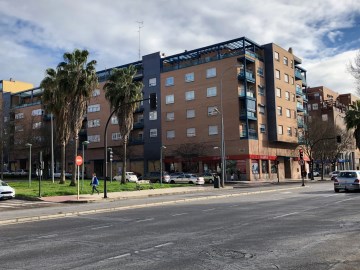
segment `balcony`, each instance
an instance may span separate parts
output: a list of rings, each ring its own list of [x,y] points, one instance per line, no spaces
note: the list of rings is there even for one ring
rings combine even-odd
[[[248,119],[249,120],[257,120],[256,112],[243,110],[240,113],[240,120],[244,120]]]
[[[144,140],[143,139],[139,139],[129,138],[128,144],[131,145],[139,145],[144,144]]]
[[[304,121],[303,120],[299,120],[297,121],[298,127],[299,128],[304,128],[305,126]]]
[[[256,97],[255,93],[253,92],[255,91],[249,91],[251,90],[246,91],[246,94],[244,89],[241,89],[239,95],[240,98],[244,98],[247,97],[255,99]]]
[[[141,122],[137,122],[133,124],[133,129],[143,129],[144,128],[144,124],[143,121],[139,121]]]
[[[303,96],[303,92],[301,88],[302,87],[298,87],[297,85],[296,90],[296,96],[299,97]]]
[[[300,112],[304,112],[305,110],[302,104],[298,103],[297,102],[297,106],[295,107],[297,107],[297,111]]]
[[[249,133],[248,135],[246,131],[242,131],[240,134],[240,139],[256,139],[254,140],[258,139],[258,135],[256,130],[254,129],[249,129]]]
[[[252,71],[248,70],[245,71],[243,70],[242,69],[238,75],[238,79],[241,80],[242,80],[246,79],[248,82],[255,83],[254,73]]]

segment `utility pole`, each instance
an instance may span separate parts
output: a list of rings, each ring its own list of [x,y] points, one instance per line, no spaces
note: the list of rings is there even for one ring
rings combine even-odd
[[[143,28],[143,21],[137,21],[138,25],[138,40],[139,38],[138,43],[138,57],[140,61],[141,59],[141,48],[140,44],[141,44],[140,40],[141,32],[141,28]]]

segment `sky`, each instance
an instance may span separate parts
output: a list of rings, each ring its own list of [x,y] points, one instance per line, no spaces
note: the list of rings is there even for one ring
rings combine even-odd
[[[55,68],[65,52],[71,52],[76,48],[90,51],[89,60],[97,60],[97,71],[137,61],[141,56],[157,52],[163,53],[167,56],[244,36],[261,45],[269,43],[274,43],[286,49],[292,47],[294,54],[303,60],[301,66],[307,70],[307,82],[309,87],[324,86],[338,93],[356,93],[356,84],[354,78],[348,73],[348,65],[353,62],[360,48],[360,3],[356,0],[246,0],[88,0],[0,0],[0,80],[13,80],[29,82],[38,86],[44,77],[46,68]]]

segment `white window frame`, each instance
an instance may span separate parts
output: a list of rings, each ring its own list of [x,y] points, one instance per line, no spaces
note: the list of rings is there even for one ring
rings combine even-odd
[[[287,66],[288,66],[288,59],[285,55],[283,58],[283,64]]]
[[[280,98],[281,98],[281,88],[276,88],[276,96]]]
[[[285,99],[288,101],[290,101],[290,92],[289,91],[285,91]]]
[[[155,129],[150,129],[149,134],[150,138],[154,138],[158,136],[158,131],[155,127]]]
[[[118,141],[122,139],[121,134],[120,136],[120,132],[115,132],[117,133],[112,133],[112,140],[114,141]]]
[[[287,83],[289,83],[289,75],[288,74],[284,74],[284,81]]]
[[[312,106],[312,110],[318,110],[318,106],[319,108],[318,103],[313,103]]]
[[[91,104],[93,105],[89,105],[88,108],[88,113],[95,112],[99,112],[100,110],[100,104]]]
[[[165,82],[165,86],[173,86],[174,84],[174,77],[167,77]]]
[[[218,125],[211,125],[209,126],[208,127],[208,132],[209,136],[214,135],[218,135],[219,133],[218,129]]]
[[[20,112],[22,113],[16,113],[15,115],[15,119],[23,119],[24,117],[24,113]],[[4,117],[4,120],[6,123],[5,119]]]
[[[24,131],[23,125],[15,125],[15,131],[17,132],[20,131],[18,132],[23,131]]]
[[[195,118],[195,109],[187,109],[186,112],[186,116],[188,119],[191,118]]]
[[[277,70],[276,68],[275,73],[275,77],[276,79],[280,79],[280,70]]]
[[[166,103],[167,104],[173,104],[174,102],[174,94],[169,94],[171,95],[166,95],[166,101],[165,99]]]
[[[166,115],[166,121],[174,121],[175,116],[174,112],[167,112]]]
[[[42,122],[36,122],[32,124],[32,129],[40,129],[42,126]]]
[[[207,97],[212,97],[217,96],[217,87],[215,86],[211,87],[208,87],[207,90]]]
[[[277,106],[277,115],[282,116],[282,107],[281,106]]]
[[[100,92],[101,94],[100,89],[94,89],[92,95],[94,97],[100,96]]]
[[[259,114],[260,114],[264,115],[265,113],[265,106],[261,104],[258,105],[259,110]]]
[[[94,135],[88,135],[88,141],[91,142],[100,142],[100,135],[96,135],[98,134]]]
[[[149,87],[153,87],[157,85],[157,81],[155,76],[154,78],[150,78],[149,81]]]
[[[279,135],[283,135],[283,126],[282,125],[278,125],[278,133]]]
[[[266,133],[266,125],[264,124],[260,124],[260,133]]]
[[[216,77],[216,67],[212,67],[214,68],[208,68],[206,71],[206,78],[211,78]]]
[[[214,116],[218,115],[217,108],[219,107],[215,106],[212,106],[208,107],[208,116]]]
[[[174,139],[175,137],[175,130],[168,130],[166,133],[167,139]]]
[[[279,61],[280,57],[278,52],[276,51],[274,51],[274,59],[277,61]]]
[[[193,126],[192,128],[187,128],[187,137],[195,137],[196,135],[196,130]]]
[[[157,120],[157,111],[150,111],[149,114],[149,120],[152,121]]]
[[[288,136],[292,136],[292,128],[291,127],[287,127],[287,134]]]
[[[111,119],[111,124],[118,124],[118,117],[116,116],[112,116]]]
[[[88,128],[99,127],[100,125],[100,119],[91,119],[93,120],[88,120],[87,124]]]
[[[291,110],[290,109],[286,109],[286,117],[291,118]]]
[[[195,98],[195,92],[196,91],[193,90],[185,92],[185,100],[187,101],[194,100]]]
[[[41,109],[36,109],[32,111],[32,116],[38,116],[43,115],[44,111]]]
[[[185,74],[185,82],[193,82],[194,80],[194,72],[189,73]]]

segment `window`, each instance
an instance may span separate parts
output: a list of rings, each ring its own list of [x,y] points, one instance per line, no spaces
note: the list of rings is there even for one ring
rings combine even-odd
[[[95,119],[93,120],[88,120],[88,123],[87,121],[88,128],[97,127],[101,126],[100,125],[100,119]]]
[[[157,111],[150,111],[149,114],[149,120],[157,120]]]
[[[42,127],[42,122],[35,122],[37,123],[33,123],[32,128],[33,129],[38,129]]]
[[[100,96],[100,89],[94,89],[92,95],[93,97]]]
[[[280,71],[279,70],[275,70],[275,75],[276,79],[280,79]]]
[[[118,120],[117,116],[112,116],[111,119],[111,124],[118,124]]]
[[[288,58],[284,56],[283,59],[283,61],[284,65],[288,65]]]
[[[287,83],[289,83],[289,75],[288,74],[284,74],[284,81]]]
[[[286,117],[291,118],[291,110],[290,109],[286,109]]]
[[[115,141],[121,140],[121,136],[119,132],[115,133],[112,133],[112,140]]]
[[[289,101],[290,99],[290,94],[287,90],[285,93],[285,99]]]
[[[266,133],[266,125],[264,124],[260,124],[260,133]]]
[[[212,125],[214,126],[209,126],[208,133],[209,131],[209,135],[217,135],[218,133],[218,126],[216,125]]]
[[[94,105],[90,105],[88,106],[88,110],[89,114],[91,112],[96,112],[100,111],[100,104],[95,104]]]
[[[293,111],[294,119],[296,119],[297,118],[297,114],[296,110]]]
[[[174,77],[169,77],[167,78],[166,79],[165,84],[166,86],[170,86],[174,85]]]
[[[292,136],[292,128],[291,127],[287,127],[287,135]]]
[[[209,87],[211,88],[207,88],[207,97],[212,97],[217,95],[217,91],[216,87]]]
[[[88,141],[91,142],[100,142],[100,135],[89,135],[88,137]]]
[[[168,130],[166,134],[167,134],[167,139],[171,139],[175,138],[175,131],[173,130]]]
[[[292,101],[295,102],[295,94],[292,94]]]
[[[274,56],[275,60],[279,61],[279,53],[275,51],[274,54]]]
[[[297,137],[298,136],[298,132],[297,128],[294,128],[294,136]]]
[[[294,77],[292,76],[291,75],[290,80],[291,84],[294,85]]]
[[[282,114],[282,107],[281,106],[277,106],[277,113],[280,117]]]
[[[284,126],[280,125],[278,127],[278,134],[282,135],[283,133],[283,127]]]
[[[196,136],[196,133],[195,128],[188,128],[187,131],[187,137],[192,137]]]
[[[187,101],[192,100],[196,99],[195,98],[195,92],[193,91],[187,91],[185,94],[185,98]]]
[[[166,121],[173,121],[174,119],[174,112],[168,112],[166,115]]]
[[[328,121],[328,115],[326,114],[322,114],[322,121]]]
[[[280,88],[276,88],[276,96],[281,98],[281,89]]]
[[[218,111],[216,110],[218,110],[216,106],[212,106],[208,107],[208,114],[209,116],[213,116],[218,115]]]
[[[174,103],[174,96],[172,93],[171,95],[167,95],[166,98],[166,104],[170,104]]]
[[[259,114],[260,114],[264,115],[265,113],[265,105],[261,104],[260,103],[258,107],[259,109]]]
[[[291,60],[290,63],[290,67],[293,68],[293,60]]]
[[[149,81],[149,87],[157,86],[156,85],[156,78],[150,78]]]
[[[43,110],[41,109],[37,109],[32,111],[32,116],[38,116],[43,114]]]
[[[216,68],[209,68],[208,70],[207,68],[206,74],[206,78],[211,78],[216,76]]]
[[[15,114],[15,119],[23,119],[24,117],[24,113],[19,113]]]
[[[262,77],[264,76],[264,72],[263,67],[258,67],[257,72],[258,75]]]
[[[265,96],[265,87],[264,87],[260,85],[258,85],[258,94],[261,96]]]
[[[157,137],[157,129],[150,129],[150,137],[153,137],[151,138],[156,137]]]
[[[193,109],[188,109],[187,112],[187,118],[194,118],[195,116],[195,110]]]
[[[307,105],[308,111],[311,111],[312,105],[310,104]]]
[[[319,104],[316,103],[312,104],[312,110],[318,110],[318,105]]]
[[[194,80],[194,73],[192,72],[193,73],[189,73],[185,74],[185,82],[193,82]]]
[[[22,125],[16,125],[15,127],[15,131],[23,131],[24,130]]]

